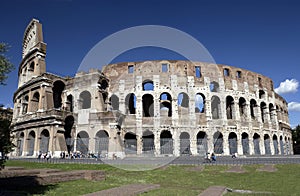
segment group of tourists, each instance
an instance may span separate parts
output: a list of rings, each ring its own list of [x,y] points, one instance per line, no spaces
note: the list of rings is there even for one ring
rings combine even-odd
[[[216,155],[213,153],[211,153],[207,152],[205,156],[205,161],[208,162],[216,162]]]
[[[51,157],[51,153],[49,152],[43,153],[40,151],[38,155],[38,159],[46,159],[48,161]]]

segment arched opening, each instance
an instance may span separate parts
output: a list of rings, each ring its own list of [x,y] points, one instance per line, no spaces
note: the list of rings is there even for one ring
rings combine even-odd
[[[219,92],[219,84],[216,82],[214,81],[210,83],[210,91],[213,92]]]
[[[143,144],[143,154],[154,154],[155,149],[154,142],[154,136],[153,132],[152,132],[148,130],[144,131],[143,134],[142,138]]]
[[[226,99],[226,111],[227,119],[233,119],[234,109],[234,101],[233,97],[229,96],[227,96]]]
[[[144,94],[142,98],[143,108],[143,117],[153,117],[154,115],[154,103],[153,105],[154,101],[153,96],[149,94],[145,94],[145,96]]]
[[[35,140],[36,135],[34,131],[31,131],[28,136],[27,144],[28,148],[27,147],[28,154],[26,155],[31,156],[35,155],[34,154],[34,150]]]
[[[231,155],[237,153],[237,137],[236,133],[232,132],[231,132],[228,137],[229,146],[229,150]]]
[[[29,97],[27,96],[25,96],[22,103],[22,114],[26,114],[28,111],[28,103]]]
[[[179,94],[178,97],[178,106],[185,108],[188,110],[189,106],[189,96],[185,93],[183,92]]]
[[[265,134],[264,137],[264,142],[265,150],[265,154],[271,155],[269,154],[271,154],[270,143],[270,138],[268,134]]]
[[[119,100],[118,96],[114,95],[113,94],[110,98],[110,102],[111,104],[112,110],[119,110]]]
[[[264,99],[266,94],[265,93],[263,90],[259,90],[259,99]]]
[[[19,138],[17,142],[17,150],[18,148],[17,156],[22,156],[23,152],[24,142],[24,132],[21,132]]]
[[[255,109],[257,106],[257,104],[255,100],[253,99],[251,99],[250,102],[250,111],[251,117],[254,121],[256,117],[256,109]]]
[[[38,110],[39,106],[40,94],[37,92],[35,92],[31,100],[31,111],[34,112]]]
[[[91,95],[89,91],[84,91],[80,93],[79,100],[79,109],[87,109],[91,108]]]
[[[211,106],[212,118],[215,119],[219,119],[221,116],[221,107],[220,102],[221,104],[219,97],[217,96],[212,96],[211,101]]]
[[[34,62],[31,62],[29,67],[28,71],[34,72],[35,64]]]
[[[249,137],[247,133],[243,132],[242,135],[242,140],[243,154],[246,155],[250,154],[249,149]]]
[[[109,82],[106,78],[102,77],[98,80],[98,89],[101,91],[105,91],[109,85]]]
[[[129,114],[127,113],[131,114],[135,114],[136,112],[136,97],[134,93],[131,93],[127,95],[125,99],[126,113]]]
[[[162,93],[160,96],[160,115],[162,116],[166,116],[171,117],[172,115],[172,98],[170,94],[168,93]]]
[[[207,138],[207,134],[205,132],[201,131],[199,131],[197,135],[197,150],[198,154],[203,155],[208,152]]]
[[[275,110],[274,106],[271,102],[269,105],[269,109],[270,121],[273,123],[275,123],[275,112],[274,114]]]
[[[48,130],[44,129],[41,133],[40,142],[40,152],[43,153],[44,153],[48,152],[49,142],[50,135]]]
[[[89,151],[89,136],[87,132],[85,131],[80,131],[77,135],[77,151],[81,152],[83,156],[84,155],[87,155]]]
[[[222,154],[223,152],[223,134],[221,132],[217,131],[218,132],[214,133],[213,137],[214,143],[214,152],[217,154]]]
[[[170,131],[165,130],[161,132],[160,137],[160,153],[163,154],[173,154],[173,142],[172,135]]]
[[[67,110],[71,112],[73,112],[73,96],[72,95],[68,95],[67,98]]]
[[[263,123],[265,122],[266,118],[267,110],[266,112],[267,107],[266,109],[266,103],[262,102],[261,102],[260,106],[261,112],[261,119]]]
[[[95,151],[98,155],[98,157],[107,157],[109,144],[109,135],[106,130],[101,130],[97,132],[95,138]]]
[[[61,81],[60,80],[53,82],[53,89],[52,87],[53,94],[53,98],[54,108],[58,108],[57,109],[61,108],[62,104],[62,93],[65,88],[65,84]]]
[[[276,106],[277,120],[279,121],[283,120],[281,118],[281,113],[278,105],[276,105]]]
[[[223,73],[225,77],[229,77],[230,75],[230,70],[228,68],[224,68],[223,71]]]
[[[153,81],[149,80],[147,80],[143,82],[143,91],[153,91],[154,89]]]
[[[186,132],[182,132],[180,135],[180,153],[181,155],[186,154],[184,155],[189,155],[191,154],[190,147],[190,135]]]
[[[124,141],[125,147],[125,154],[136,154],[137,152],[137,139],[135,134],[133,133],[126,133],[124,139],[126,140]]]
[[[73,152],[74,143],[72,139],[72,130],[74,123],[74,117],[72,116],[67,116],[65,119],[64,131],[64,135],[65,139],[68,152],[68,155],[72,150]]]
[[[240,97],[239,100],[239,109],[240,117],[241,121],[246,121],[247,117],[246,106],[246,100],[242,97]]]
[[[285,151],[284,153],[284,147],[283,138],[284,137],[280,136],[280,147],[281,155],[284,155]]]
[[[201,93],[197,93],[195,96],[195,113],[204,113],[205,111],[205,96]]]
[[[254,154],[259,155],[261,154],[260,149],[260,134],[259,136],[256,132],[253,137],[254,150]]]
[[[274,150],[274,154],[279,154],[278,144],[278,140],[277,135],[274,134],[273,137],[273,142]]]

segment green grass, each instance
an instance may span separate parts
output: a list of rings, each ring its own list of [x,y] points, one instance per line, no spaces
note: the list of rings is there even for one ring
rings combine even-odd
[[[106,173],[106,181],[90,181],[82,180],[59,183],[54,185],[39,187],[32,191],[28,190],[21,190],[27,192],[31,195],[80,195],[132,183],[147,183],[160,184],[160,188],[143,194],[144,195],[186,195],[188,196],[197,195],[210,186],[215,185],[220,185],[235,189],[249,190],[261,192],[270,192],[276,195],[299,195],[300,191],[300,165],[295,164],[283,165],[276,165],[278,171],[274,172],[263,172],[255,170],[261,165],[248,165],[242,167],[247,171],[244,173],[229,173],[225,171],[231,166],[217,166],[219,165],[205,166],[204,171],[191,171],[187,169],[194,166],[169,166],[163,169],[158,169],[146,171],[137,171],[139,172],[121,170],[108,165],[68,164],[59,164],[33,163],[18,161],[7,161],[6,166],[21,166],[27,168],[49,168],[67,170],[104,170]],[[244,195],[246,194],[228,193],[228,195]]]

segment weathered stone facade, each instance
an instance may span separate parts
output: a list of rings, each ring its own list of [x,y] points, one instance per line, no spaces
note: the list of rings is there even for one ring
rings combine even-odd
[[[15,135],[17,147],[13,155],[18,156],[36,156],[39,151],[49,151],[55,156],[59,156],[61,151],[79,151],[84,154],[93,153],[109,157],[117,156],[138,155],[163,156],[168,155],[179,156],[183,154],[200,155],[208,151],[226,155],[237,153],[241,155],[266,154],[292,154],[292,140],[287,109],[287,102],[280,96],[274,92],[272,79],[259,74],[231,66],[198,62],[166,60],[138,62],[130,62],[106,65],[100,70],[91,70],[87,73],[82,72],[78,73],[72,78],[65,78],[47,73],[45,60],[46,50],[46,45],[43,41],[41,25],[37,20],[32,20],[25,32],[23,47],[23,58],[19,70],[19,86],[14,95],[14,109],[12,127]],[[30,42],[31,48],[26,48]]]

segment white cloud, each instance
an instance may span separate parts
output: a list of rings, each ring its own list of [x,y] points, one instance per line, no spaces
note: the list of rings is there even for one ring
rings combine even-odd
[[[288,102],[288,107],[289,111],[295,111],[300,112],[300,103],[296,102],[290,102],[289,104]]]
[[[293,93],[297,92],[299,84],[299,82],[295,79],[290,79],[292,80],[287,79],[283,82],[281,82],[279,87],[275,89],[275,92],[279,94]]]

